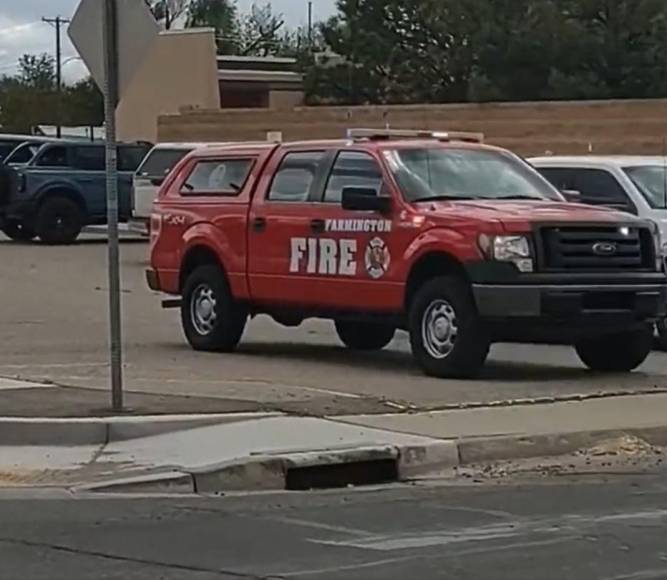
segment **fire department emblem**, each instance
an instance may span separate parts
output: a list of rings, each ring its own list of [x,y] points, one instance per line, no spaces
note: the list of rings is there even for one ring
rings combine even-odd
[[[384,241],[379,238],[374,238],[368,243],[365,254],[365,263],[366,269],[370,277],[374,279],[380,279],[387,271],[391,262],[391,257],[388,249]]]

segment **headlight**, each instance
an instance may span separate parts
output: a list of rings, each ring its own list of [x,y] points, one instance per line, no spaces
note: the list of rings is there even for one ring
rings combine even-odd
[[[530,245],[527,238],[523,236],[496,236],[493,241],[493,256],[496,260],[503,261],[511,261],[518,258],[531,258],[531,252]]]
[[[513,263],[520,272],[530,272],[534,271],[534,265],[530,240],[526,236],[520,235],[498,236],[490,236],[483,233],[479,239],[479,244],[482,251],[487,258],[498,261]]]

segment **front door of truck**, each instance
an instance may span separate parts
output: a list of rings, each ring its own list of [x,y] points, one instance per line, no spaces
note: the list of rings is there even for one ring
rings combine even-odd
[[[331,153],[325,150],[288,150],[270,163],[253,202],[249,218],[248,276],[251,296],[254,302],[283,306],[311,306],[320,302],[314,287],[314,274],[319,266],[313,249],[322,224],[317,220],[315,207],[321,195],[326,166],[330,165]]]
[[[321,201],[316,207],[317,216],[324,224],[324,231],[318,235],[320,246],[333,248],[336,254],[336,262],[332,271],[316,272],[314,286],[318,294],[325,296],[327,305],[346,310],[381,311],[396,311],[402,308],[404,296],[404,283],[401,265],[407,248],[414,239],[416,232],[414,228],[405,228],[400,218],[401,212],[392,189],[391,182],[379,159],[369,151],[349,149],[343,149],[337,153],[325,180]],[[386,212],[343,209],[342,204],[343,191],[347,188],[362,188],[393,199],[392,207]]]

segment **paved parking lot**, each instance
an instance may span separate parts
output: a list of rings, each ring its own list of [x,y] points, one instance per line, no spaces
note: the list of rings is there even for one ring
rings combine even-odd
[[[484,375],[476,381],[441,380],[425,378],[412,362],[405,335],[399,335],[388,350],[372,354],[354,354],[340,347],[330,322],[311,321],[298,329],[284,329],[263,316],[250,324],[240,351],[232,355],[195,353],[187,346],[181,334],[178,312],[161,310],[160,297],[146,288],[143,276],[147,246],[142,240],[126,240],[122,245],[122,273],[126,386],[131,391],[225,398],[274,404],[307,412],[386,412],[396,407],[437,408],[451,404],[587,394],[625,390],[644,390],[667,386],[667,354],[655,353],[640,371],[631,375],[601,376],[586,372],[570,348],[526,345],[496,345]],[[0,238],[0,376],[40,380],[47,379],[63,385],[106,389],[108,384],[107,337],[106,248],[102,237],[88,236],[79,244],[67,247],[15,244]]]

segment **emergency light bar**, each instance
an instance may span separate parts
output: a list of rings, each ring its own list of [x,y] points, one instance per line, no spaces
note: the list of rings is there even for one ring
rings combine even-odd
[[[347,138],[356,141],[366,140],[370,141],[412,139],[433,139],[444,142],[457,141],[475,143],[483,143],[485,134],[481,133],[454,131],[441,132],[425,130],[376,129],[359,128],[347,129]]]

